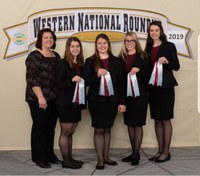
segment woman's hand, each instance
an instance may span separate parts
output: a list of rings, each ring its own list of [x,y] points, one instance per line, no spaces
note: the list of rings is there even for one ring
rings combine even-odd
[[[126,110],[126,106],[124,105],[118,105],[118,112],[125,112]]]
[[[38,100],[39,108],[41,108],[45,110],[46,110],[46,109],[48,105],[46,100],[40,87],[36,86],[35,86],[33,87],[32,88],[32,89],[35,95],[37,96]]]
[[[103,76],[101,75],[106,75],[107,74],[107,70],[102,68],[99,68],[97,72],[98,77]]]
[[[81,77],[77,75],[72,78],[72,82],[77,82],[78,84],[81,80]]]
[[[161,57],[158,59],[158,63],[163,64],[168,64],[169,62],[165,57]]]
[[[45,110],[46,110],[46,109],[48,105],[45,98],[44,97],[40,97],[38,100],[39,108],[41,108]]]
[[[134,74],[135,74],[141,70],[137,67],[132,67],[131,71],[128,73],[133,75]]]

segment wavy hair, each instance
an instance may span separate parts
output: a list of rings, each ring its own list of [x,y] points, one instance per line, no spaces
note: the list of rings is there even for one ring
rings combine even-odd
[[[42,50],[42,38],[44,33],[47,32],[51,33],[51,34],[53,37],[54,43],[51,48],[51,49],[55,49],[56,47],[56,36],[54,32],[49,28],[43,28],[45,29],[41,29],[39,32],[37,36],[37,40],[35,45],[36,47],[37,48]]]

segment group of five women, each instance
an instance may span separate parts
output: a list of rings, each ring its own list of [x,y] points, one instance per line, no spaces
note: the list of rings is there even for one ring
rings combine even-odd
[[[104,169],[105,165],[117,165],[117,162],[110,159],[109,152],[111,137],[111,129],[118,112],[122,112],[124,116],[124,122],[127,127],[132,150],[130,155],[122,159],[123,162],[131,162],[131,165],[138,165],[140,158],[139,149],[140,151],[143,135],[143,127],[146,121],[148,102],[150,105],[151,118],[155,120],[155,130],[158,143],[158,152],[148,160],[160,163],[170,160],[171,156],[169,150],[172,133],[172,127],[170,119],[173,119],[174,99],[174,88],[177,84],[172,71],[180,68],[175,45],[167,41],[160,21],[154,21],[149,25],[145,53],[142,49],[138,39],[134,32],[127,32],[123,40],[123,45],[118,57],[115,57],[112,53],[110,41],[107,35],[102,33],[96,37],[94,54],[84,62],[82,45],[80,41],[77,37],[70,37],[67,41],[63,59],[60,59],[59,54],[52,50],[56,45],[56,35],[49,29],[42,29],[38,35],[36,46],[37,49],[29,54],[26,60],[27,71],[26,76],[27,83],[26,98],[30,109],[33,122],[31,134],[31,145],[32,161],[42,168],[50,168],[50,163],[61,164],[63,168],[80,169],[84,163],[72,157],[72,137],[78,124],[81,119],[81,112],[86,108],[85,97],[85,86],[89,87],[86,98],[88,102],[88,107],[92,121],[92,127],[94,127],[94,144],[97,155],[98,161],[96,165],[96,169]],[[59,160],[53,151],[54,133],[57,117],[59,118],[61,130],[59,141],[59,146],[63,157],[63,161]]]

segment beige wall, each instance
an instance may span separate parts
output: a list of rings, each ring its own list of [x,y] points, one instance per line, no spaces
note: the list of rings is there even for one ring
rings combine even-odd
[[[0,11],[0,67],[0,142],[0,150],[19,150],[30,149],[30,139],[31,119],[28,107],[25,100],[25,59],[28,53],[9,59],[3,60],[4,53],[8,41],[3,31],[4,28],[20,23],[25,22],[30,14],[47,9],[87,7],[95,7],[128,8],[155,11],[168,17],[170,22],[191,28],[191,34],[189,38],[189,42],[192,55],[192,60],[179,55],[181,69],[175,75],[180,85],[176,89],[175,118],[172,122],[174,127],[173,134],[172,146],[200,146],[200,116],[197,112],[197,37],[200,33],[200,0],[194,0],[190,1],[186,0],[158,0],[147,0],[149,1],[142,0],[138,1],[128,0],[101,0],[77,0],[73,1],[55,0],[8,0],[1,2]],[[93,148],[93,128],[92,128],[89,114],[87,112],[83,117],[78,127],[74,137],[74,148]],[[119,115],[115,123],[112,133],[112,142],[111,146],[115,148],[123,148],[130,147],[126,128],[121,115]],[[147,124],[144,128],[144,134],[143,147],[153,147],[157,146],[155,138],[153,122],[150,118],[148,113]],[[94,48],[93,43],[83,43],[85,58],[94,52],[89,48]],[[58,40],[56,50],[62,55],[64,51],[65,40]],[[112,43],[113,51],[117,56],[120,48],[120,43]],[[58,148],[58,138],[60,130],[58,123],[56,130],[55,146]]]

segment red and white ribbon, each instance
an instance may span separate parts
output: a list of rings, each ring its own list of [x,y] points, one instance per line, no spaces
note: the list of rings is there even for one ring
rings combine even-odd
[[[139,97],[140,95],[138,83],[136,74],[128,74],[127,77],[127,98],[128,96],[135,97]]]
[[[104,96],[109,96],[114,95],[114,93],[112,81],[111,77],[109,72],[108,71],[106,75],[102,75],[101,77],[100,84],[99,95]]]
[[[85,82],[81,77],[81,81],[78,83],[76,83],[76,85],[74,93],[72,102],[80,105],[81,104],[85,104]]]
[[[155,62],[152,74],[151,73],[151,77],[149,83],[150,84],[152,84],[154,86],[162,86],[163,78],[163,65],[157,62]]]

